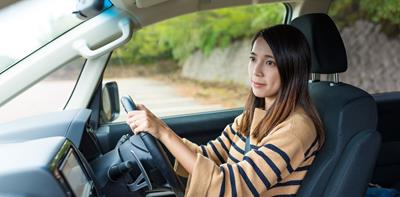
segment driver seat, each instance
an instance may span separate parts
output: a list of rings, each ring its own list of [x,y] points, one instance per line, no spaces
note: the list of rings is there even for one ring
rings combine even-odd
[[[312,56],[311,79],[309,85],[310,95],[324,124],[326,137],[325,142],[322,148],[317,154],[315,159],[300,187],[297,196],[364,196],[373,171],[381,140],[380,135],[377,131],[377,107],[373,97],[366,92],[358,88],[345,83],[339,82],[339,73],[347,71],[347,61],[345,48],[339,32],[334,23],[327,14],[315,13],[301,16],[292,21],[291,25],[297,28],[305,34],[310,46]],[[328,81],[320,81],[320,74],[327,74]]]

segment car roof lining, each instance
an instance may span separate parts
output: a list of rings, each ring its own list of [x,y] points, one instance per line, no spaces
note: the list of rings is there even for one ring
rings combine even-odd
[[[272,0],[201,0],[170,0],[144,8],[138,8],[135,3],[135,0],[110,0],[117,7],[123,10],[130,15],[135,24],[135,27],[144,27],[163,20],[177,16],[200,11],[234,6],[249,5],[255,3],[259,4],[266,3],[289,3],[293,9],[293,18],[305,14],[318,12],[327,13],[331,0],[294,0],[290,1]]]

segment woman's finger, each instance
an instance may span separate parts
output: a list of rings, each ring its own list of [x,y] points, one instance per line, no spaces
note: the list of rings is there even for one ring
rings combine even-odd
[[[135,111],[129,111],[127,114],[128,117],[131,117],[136,115],[137,113],[136,109]]]
[[[135,134],[137,134],[141,132],[145,132],[150,133],[149,131],[142,126],[139,126],[134,129]]]
[[[126,121],[129,126],[131,123],[133,123],[134,120],[130,118],[129,117]]]
[[[127,118],[127,122],[132,123],[132,122],[136,122],[140,120],[145,118],[145,114],[143,113],[139,113],[132,115],[133,116]]]
[[[128,118],[134,117],[139,115],[143,113],[145,111],[143,110],[133,110],[135,111],[131,111],[127,113]]]
[[[130,118],[131,123],[132,122],[136,122],[140,120],[141,119],[143,118],[139,116],[137,116]]]
[[[146,118],[142,118],[138,120],[135,120],[135,124],[136,124],[138,128],[140,128],[144,130],[149,130],[148,125],[149,125],[147,121],[146,122]]]
[[[132,130],[133,131],[139,126],[135,123],[133,121],[130,125],[129,123],[129,126]]]
[[[139,117],[139,118],[135,120],[136,124],[141,124],[139,125],[146,124],[147,126],[147,117],[143,116],[144,117]]]

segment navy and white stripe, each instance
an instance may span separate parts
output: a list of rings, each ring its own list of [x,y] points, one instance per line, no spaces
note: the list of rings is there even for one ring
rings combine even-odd
[[[267,144],[263,146],[265,147],[276,152],[277,153],[285,160],[287,167],[287,169],[289,172],[290,173],[294,171],[291,165],[289,156],[283,151],[279,148],[272,144]]]

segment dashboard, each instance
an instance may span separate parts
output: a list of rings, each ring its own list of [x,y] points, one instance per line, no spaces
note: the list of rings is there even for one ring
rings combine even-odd
[[[84,197],[93,196],[97,196],[97,191],[95,187],[93,179],[88,172],[88,165],[78,156],[78,152],[71,142],[64,137],[51,137],[9,144],[4,144],[0,145],[1,152],[0,155],[3,158],[7,158],[5,162],[1,164],[0,175],[1,184],[0,185],[0,195],[15,195],[50,196],[80,196]]]
[[[176,196],[172,188],[161,175],[156,163],[152,162],[152,157],[138,135],[130,136],[126,134],[114,145],[115,137],[99,131],[95,134],[89,123],[92,110],[84,109],[73,110],[51,113],[2,124],[0,124],[0,180],[0,196],[59,196],[74,197],[103,196]],[[143,184],[141,176],[145,175],[148,185]],[[99,145],[107,143],[107,148]],[[183,196],[182,192],[177,196]],[[109,145],[115,147],[110,149]],[[125,167],[125,171],[120,169]]]
[[[64,155],[58,158],[64,158],[54,162],[60,165],[56,168],[52,170],[55,176],[59,181],[63,187],[65,193],[69,196],[74,196],[72,195],[86,197],[94,195],[96,191],[94,187],[93,181],[88,174],[82,162],[79,158],[76,151],[72,147],[70,142],[66,141],[64,145],[67,147],[62,147],[59,153]]]
[[[24,195],[35,196],[80,196],[84,197],[93,196],[97,196],[98,193],[94,184],[93,178],[89,173],[87,163],[80,157],[78,152],[72,143],[65,137],[57,136],[59,137],[52,137],[44,138],[22,142],[0,145],[0,157],[5,158],[0,167],[0,195]]]
[[[47,114],[42,116],[24,119],[0,125],[0,157],[4,158],[0,164],[0,195],[45,196],[77,196],[81,197],[94,196],[101,196],[95,182],[95,177],[85,156],[79,149],[81,145],[96,147],[93,141],[89,142],[88,139],[92,139],[87,130],[87,122],[89,119],[91,111],[86,109]],[[102,152],[93,150],[89,152],[85,151],[88,157],[94,157]]]

